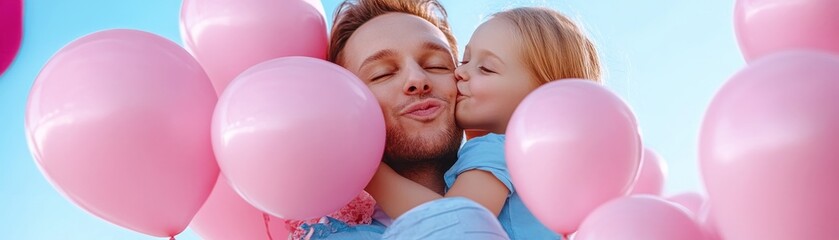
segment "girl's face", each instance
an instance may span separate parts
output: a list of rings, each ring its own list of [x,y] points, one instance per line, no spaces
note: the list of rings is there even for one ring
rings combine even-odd
[[[527,94],[538,87],[538,83],[532,77],[523,61],[521,54],[521,43],[513,36],[518,32],[506,19],[494,18],[480,25],[473,35],[466,47],[461,65],[456,69],[455,73],[457,80],[458,95],[456,107],[456,120],[459,126],[465,129],[480,129],[503,134],[514,110]]]

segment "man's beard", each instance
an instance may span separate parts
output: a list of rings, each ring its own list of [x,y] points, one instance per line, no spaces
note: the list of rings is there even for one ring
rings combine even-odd
[[[404,129],[388,126],[386,130],[386,143],[384,153],[384,161],[390,165],[395,169],[409,170],[410,166],[416,165],[435,166],[440,168],[444,171],[453,165],[462,139],[462,130],[455,125],[453,117],[448,118],[446,126],[433,134],[423,136],[417,135],[412,136],[406,133]]]

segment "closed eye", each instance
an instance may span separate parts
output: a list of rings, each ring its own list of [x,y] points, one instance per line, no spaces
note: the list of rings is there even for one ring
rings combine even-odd
[[[485,73],[496,73],[496,72],[487,68],[483,66],[479,66],[479,68],[478,66],[479,70]]]
[[[426,69],[445,70],[450,70],[450,68],[446,66],[429,66],[431,67],[426,67]]]
[[[393,73],[388,73],[384,74],[378,75],[374,77],[371,80],[370,78],[370,82],[372,82],[383,79],[389,77],[393,75]]]

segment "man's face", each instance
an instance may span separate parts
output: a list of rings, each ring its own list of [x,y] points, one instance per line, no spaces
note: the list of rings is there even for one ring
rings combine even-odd
[[[426,20],[412,15],[401,13],[388,13],[364,23],[348,40],[342,54],[340,64],[355,74],[366,83],[377,98],[382,108],[387,128],[387,143],[385,149],[385,160],[402,162],[409,161],[425,161],[432,160],[457,151],[461,138],[461,130],[456,127],[454,120],[455,101],[457,93],[454,75],[455,61],[448,43],[442,32]]]

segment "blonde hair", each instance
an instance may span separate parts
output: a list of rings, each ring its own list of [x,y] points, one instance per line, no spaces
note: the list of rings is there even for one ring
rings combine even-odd
[[[454,59],[458,59],[457,52],[457,43],[447,21],[447,13],[440,3],[436,0],[345,0],[337,9],[334,15],[334,20],[328,50],[328,60],[339,65],[342,58],[342,52],[347,42],[354,32],[365,23],[376,17],[392,12],[405,13],[419,17],[429,22],[440,30],[445,36],[451,48]]]
[[[563,15],[551,9],[534,7],[521,7],[497,13],[492,17],[508,20],[519,33],[518,37],[522,47],[522,58],[525,64],[530,67],[530,72],[540,85],[555,80],[567,78],[577,78],[588,79],[600,83],[601,79],[601,68],[597,51],[593,43],[575,23]]]

